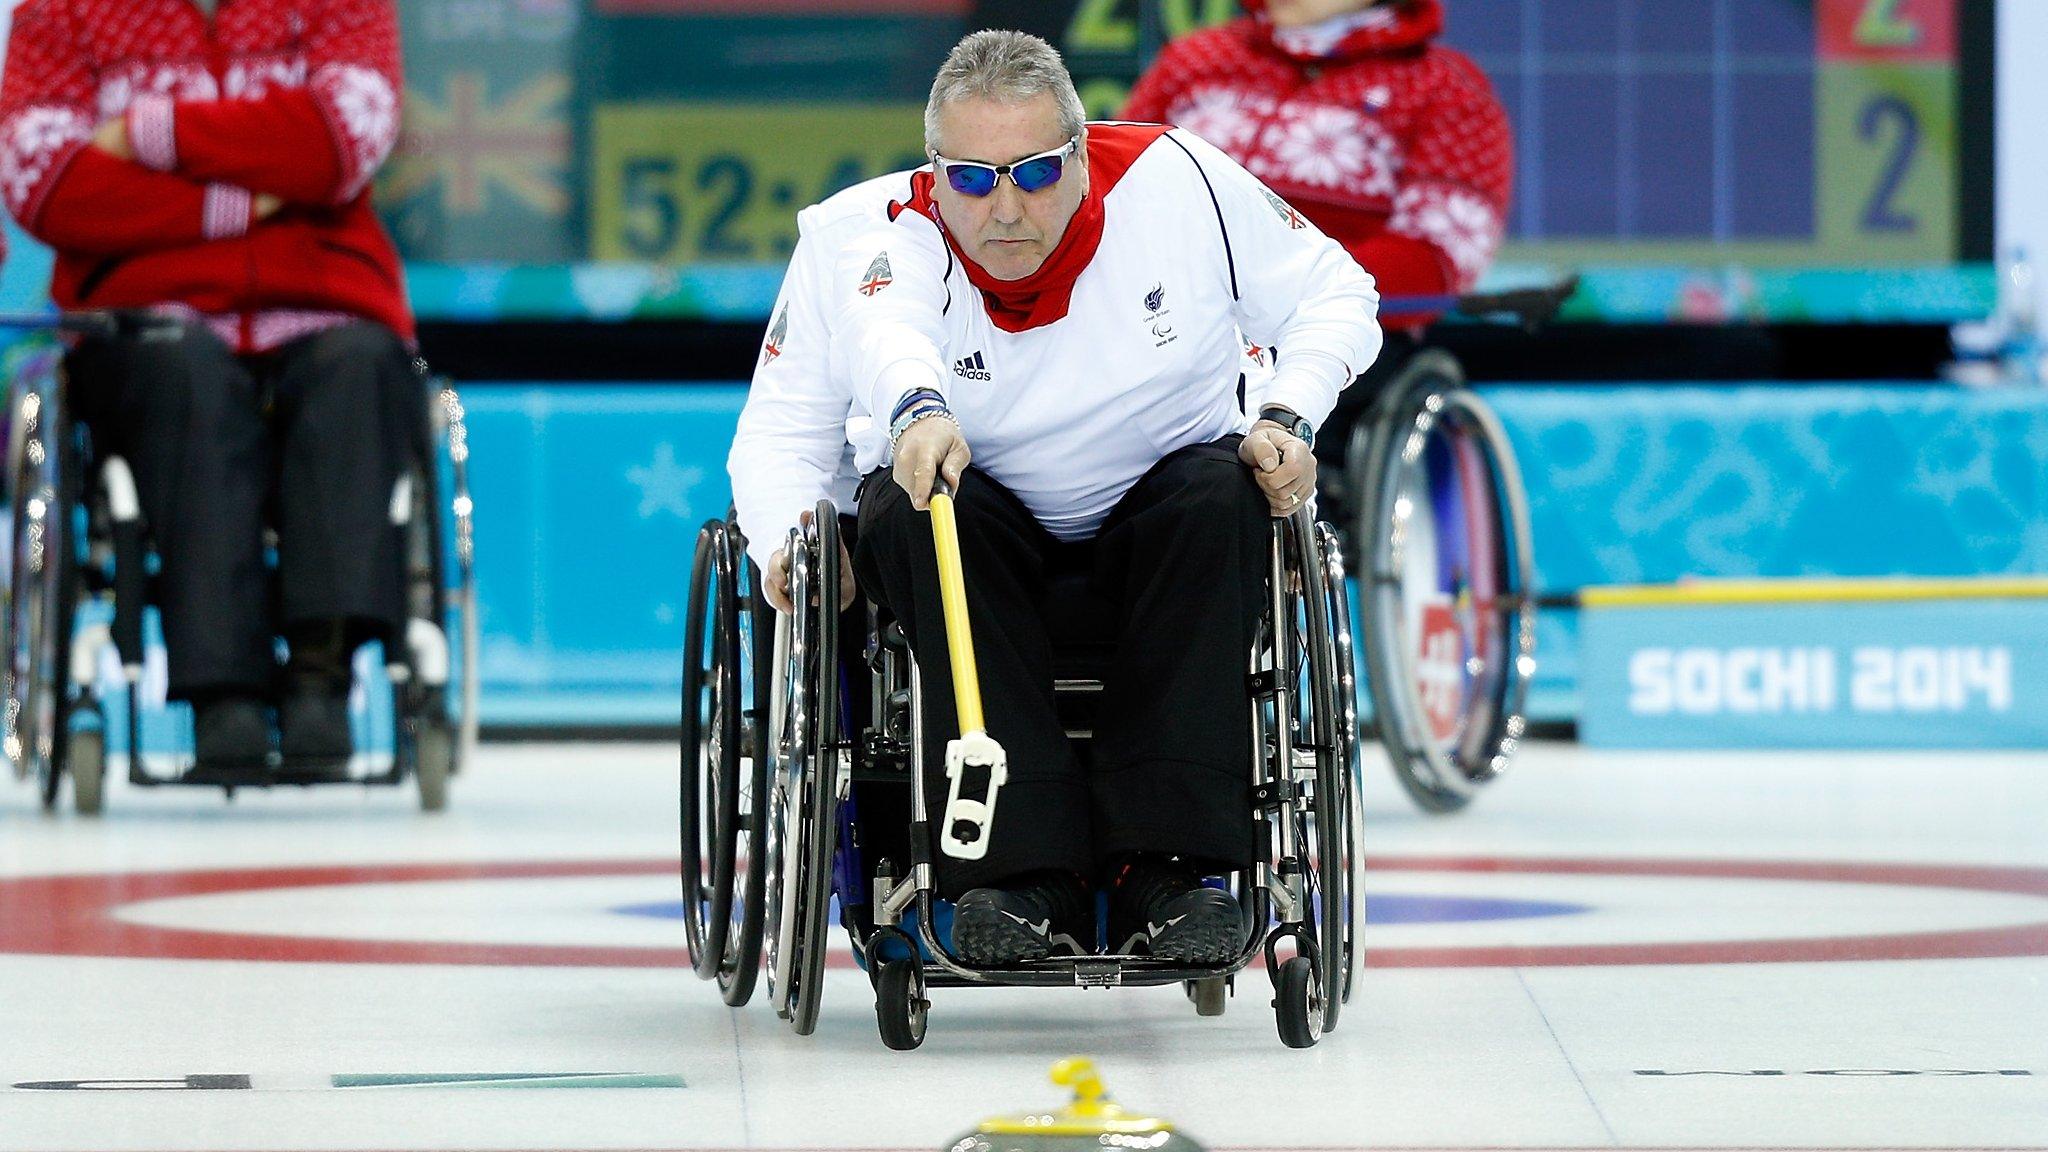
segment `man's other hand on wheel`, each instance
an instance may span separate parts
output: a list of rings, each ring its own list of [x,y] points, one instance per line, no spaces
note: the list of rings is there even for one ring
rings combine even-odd
[[[771,606],[781,613],[790,614],[794,608],[790,588],[790,562],[787,548],[781,548],[774,552],[766,569],[762,574],[762,588]],[[842,541],[839,546],[839,608],[843,611],[852,605],[857,589],[851,560]],[[803,517],[808,520],[812,514],[806,512]]]
[[[1272,421],[1259,421],[1240,443],[1238,456],[1251,470],[1268,503],[1272,516],[1289,516],[1308,502],[1315,490],[1317,462],[1308,444]]]

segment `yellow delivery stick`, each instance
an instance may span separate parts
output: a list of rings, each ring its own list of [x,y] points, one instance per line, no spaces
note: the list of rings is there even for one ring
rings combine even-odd
[[[952,498],[941,480],[931,496],[929,504],[932,520],[950,663],[952,670],[959,730],[963,733],[981,731],[984,727],[977,668],[968,613],[956,518]]]
[[[1000,745],[986,735],[951,486],[941,477],[936,480],[929,501],[960,738],[948,742],[946,760],[948,798],[940,829],[940,850],[957,859],[979,860],[986,855],[998,792],[1007,777],[1006,757]],[[962,795],[969,766],[987,769],[987,786],[983,798]]]

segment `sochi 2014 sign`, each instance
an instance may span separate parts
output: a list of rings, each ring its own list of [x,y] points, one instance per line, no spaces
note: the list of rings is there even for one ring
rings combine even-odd
[[[1725,589],[1643,589],[1588,592],[1581,622],[1584,703],[1579,734],[1587,744],[1626,747],[2048,747],[2048,600],[2024,585],[1825,585],[1749,586],[1738,596]]]

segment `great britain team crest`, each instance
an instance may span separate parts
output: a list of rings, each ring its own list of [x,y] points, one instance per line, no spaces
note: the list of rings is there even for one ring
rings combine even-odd
[[[858,288],[860,293],[867,296],[874,295],[893,282],[892,268],[886,250],[877,254],[868,267]]]
[[[1261,190],[1272,208],[1288,225],[1291,230],[1299,230],[1306,227],[1306,222],[1294,208],[1271,190],[1262,187]]]

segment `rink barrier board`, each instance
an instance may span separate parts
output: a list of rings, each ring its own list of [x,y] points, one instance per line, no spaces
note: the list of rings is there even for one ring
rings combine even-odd
[[[1630,748],[2048,748],[2048,579],[1748,581],[1586,589],[1581,595],[1581,739],[1591,746]]]
[[[2037,461],[2048,456],[2048,392],[2013,389],[1986,392],[1875,382],[1864,386],[1492,386],[1479,389],[1501,418],[1522,463],[1531,506],[1540,593],[1558,603],[1583,590],[1585,607],[1541,611],[1531,716],[1548,722],[1588,716],[1597,735],[1608,712],[1594,696],[1593,646],[1613,631],[1582,638],[1585,620],[1621,598],[1702,597],[1707,591],[1623,591],[1712,576],[1722,599],[1751,595],[1730,581],[1762,581],[1764,601],[1809,595],[1809,610],[1845,610],[1851,594],[1904,618],[1917,603],[1969,623],[1959,604],[2030,616],[2043,610],[2030,592],[2048,571],[2048,487]],[[731,501],[724,460],[746,392],[744,383],[632,384],[465,381],[477,517],[485,724],[541,728],[673,725],[677,720],[685,577],[695,528]],[[1967,602],[1923,578],[2019,581],[2016,587],[1980,583]],[[1839,594],[1790,579],[1851,579],[1861,591]],[[1658,606],[1696,627],[1706,607]],[[1751,604],[1752,609],[1785,612],[1784,603]],[[1797,745],[1813,736],[1779,732]]]

